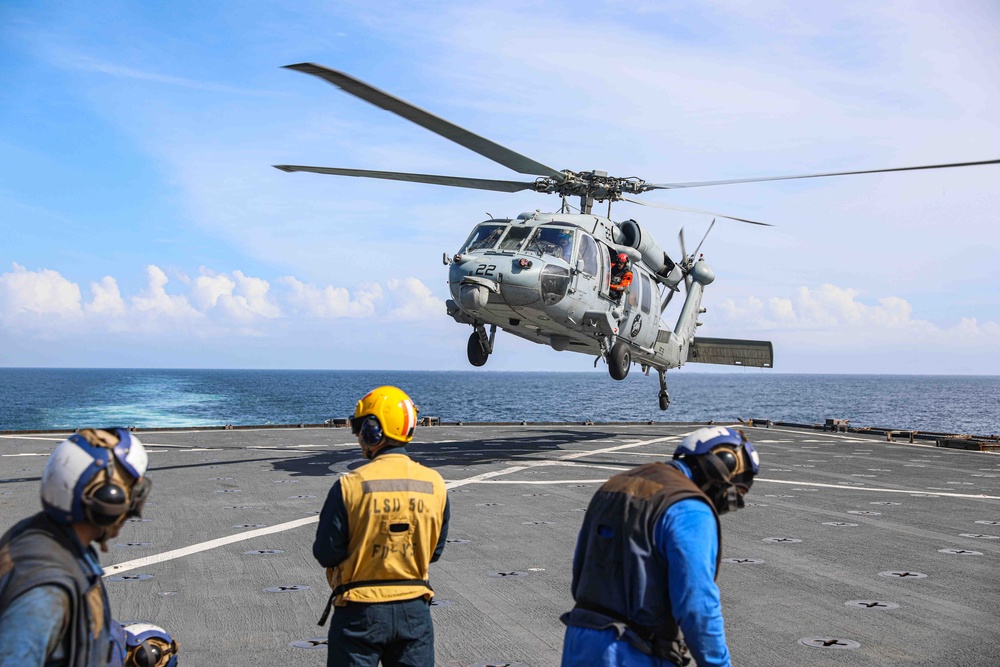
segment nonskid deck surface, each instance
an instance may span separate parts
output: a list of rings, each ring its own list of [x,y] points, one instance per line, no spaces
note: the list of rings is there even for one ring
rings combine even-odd
[[[762,455],[762,472],[748,498],[750,506],[723,519],[724,542],[720,581],[729,644],[737,665],[933,665],[994,666],[1000,663],[1000,458],[993,454],[887,442],[879,437],[774,427],[745,429]],[[140,433],[151,455],[154,490],[143,522],[129,523],[103,556],[114,613],[121,620],[148,620],[166,627],[180,640],[184,665],[325,665],[325,630],[315,626],[330,591],[310,551],[318,512],[336,475],[362,463],[356,441],[343,428],[279,429]],[[563,632],[558,616],[570,608],[570,561],[585,506],[601,482],[622,469],[667,457],[690,425],[442,426],[420,428],[409,450],[414,458],[439,470],[447,481],[452,505],[451,532],[442,560],[432,566],[437,664],[449,667],[490,664],[559,665]],[[38,508],[39,477],[49,452],[64,435],[0,435],[0,526],[2,530]]]

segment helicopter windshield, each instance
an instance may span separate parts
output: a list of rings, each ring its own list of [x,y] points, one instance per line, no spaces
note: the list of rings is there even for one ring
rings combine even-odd
[[[469,252],[480,250],[492,249],[500,238],[506,228],[506,225],[491,223],[486,223],[478,226],[470,236],[461,252]]]
[[[554,256],[569,262],[572,254],[574,230],[563,227],[543,227],[537,227],[528,244],[526,250]]]
[[[501,242],[500,247],[500,251],[516,251],[522,246],[524,241],[533,229],[526,226],[513,226]]]

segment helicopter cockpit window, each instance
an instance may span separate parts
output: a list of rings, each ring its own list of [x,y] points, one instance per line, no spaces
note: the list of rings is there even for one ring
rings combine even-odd
[[[585,274],[592,276],[598,275],[598,249],[596,243],[593,238],[586,234],[580,234],[580,245],[579,258],[582,262],[581,271]]]
[[[571,278],[569,270],[567,268],[554,264],[549,264],[543,267],[540,277],[540,286],[542,295],[543,303],[548,306],[558,303],[567,293],[570,283]]]
[[[650,279],[644,274],[640,273],[642,285],[641,304],[642,311],[647,314],[650,312],[651,304],[651,286]]]
[[[527,226],[512,226],[507,234],[500,243],[500,251],[517,251],[521,246],[532,230],[532,228]]]
[[[470,252],[480,250],[492,249],[500,238],[507,225],[491,224],[481,224],[475,229],[463,248],[462,252]]]
[[[572,255],[573,239],[573,230],[561,227],[537,227],[528,244],[526,251],[550,255],[569,262]]]

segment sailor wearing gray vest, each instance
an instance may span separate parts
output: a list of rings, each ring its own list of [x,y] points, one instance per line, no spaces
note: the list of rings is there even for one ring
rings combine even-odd
[[[610,478],[595,494],[587,510],[574,554],[572,590],[576,606],[560,618],[567,626],[563,648],[562,667],[684,666],[694,657],[699,667],[731,667],[724,631],[719,592],[716,582],[721,554],[719,515],[743,507],[743,498],[759,469],[759,454],[740,430],[711,426],[689,434],[675,450],[672,461],[649,463]]]
[[[98,556],[91,543],[97,542],[105,552],[107,540],[114,538],[128,518],[140,516],[151,485],[145,474],[148,463],[145,447],[125,429],[85,429],[59,444],[48,460],[41,480],[42,511],[15,524],[0,539],[0,667],[91,667],[109,665],[160,667],[176,664],[177,643],[159,626],[130,626],[124,630],[112,617]]]

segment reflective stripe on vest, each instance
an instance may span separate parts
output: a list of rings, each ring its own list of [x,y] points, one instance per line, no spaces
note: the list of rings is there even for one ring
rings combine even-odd
[[[327,569],[328,581],[340,604],[347,602],[386,602],[433,596],[428,580],[428,567],[441,533],[446,496],[444,481],[436,471],[416,463],[403,453],[384,453],[366,465],[343,476],[340,481],[349,527],[349,556],[336,567]]]

